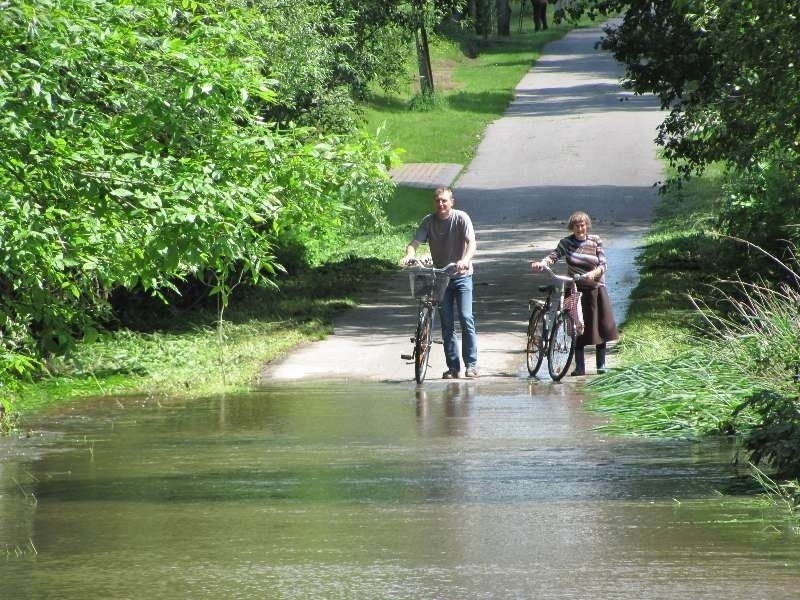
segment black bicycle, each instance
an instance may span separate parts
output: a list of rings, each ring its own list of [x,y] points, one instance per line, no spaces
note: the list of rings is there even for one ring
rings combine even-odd
[[[536,376],[546,354],[548,360],[548,371],[553,381],[560,381],[568,371],[574,354],[576,329],[572,318],[564,305],[564,293],[567,285],[574,285],[573,279],[556,274],[548,267],[543,268],[561,283],[540,286],[538,291],[546,293],[544,300],[536,298],[529,301],[529,319],[527,333],[526,360],[530,376]]]
[[[431,347],[434,342],[433,335],[435,316],[435,310],[442,298],[452,275],[456,273],[456,263],[451,263],[442,268],[436,268],[428,263],[415,259],[406,266],[409,273],[412,297],[419,298],[418,309],[418,318],[415,336],[410,339],[413,345],[412,354],[402,354],[401,359],[414,361],[415,381],[420,384],[424,381],[427,371]]]

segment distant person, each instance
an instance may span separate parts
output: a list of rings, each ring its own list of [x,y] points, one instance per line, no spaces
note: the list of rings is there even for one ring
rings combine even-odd
[[[582,292],[581,300],[584,323],[584,332],[577,337],[575,355],[576,369],[570,374],[574,376],[585,375],[585,364],[584,349],[586,345],[594,344],[596,348],[596,365],[597,373],[605,373],[607,342],[618,339],[619,334],[612,310],[611,303],[606,290],[605,279],[607,263],[601,239],[596,235],[590,235],[591,220],[588,214],[580,211],[569,216],[568,229],[572,232],[570,236],[562,238],[555,249],[546,257],[540,261],[531,263],[532,270],[538,271],[557,262],[560,258],[564,257],[567,265],[567,274],[575,278],[578,289]]]
[[[535,31],[546,30],[548,29],[547,20],[547,0],[532,0],[534,25]]]
[[[467,213],[453,208],[455,200],[452,190],[446,186],[434,190],[433,201],[434,212],[423,218],[414,237],[407,247],[405,256],[401,260],[401,264],[407,264],[416,257],[416,248],[427,242],[435,268],[440,268],[452,263],[456,263],[457,274],[451,278],[439,306],[444,349],[448,370],[443,373],[443,379],[456,379],[460,377],[462,357],[465,368],[464,377],[475,378],[479,376],[477,368],[477,337],[473,312],[473,270],[472,259],[476,250],[476,240],[472,222]],[[455,320],[454,307],[457,308],[462,337],[461,356],[455,332]]]

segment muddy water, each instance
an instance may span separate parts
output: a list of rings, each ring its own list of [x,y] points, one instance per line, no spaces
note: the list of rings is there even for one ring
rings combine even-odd
[[[410,385],[350,384],[282,385],[243,396],[186,401],[107,397],[37,419],[28,437],[0,441],[0,578],[3,598],[342,598],[503,598],[576,599],[797,598],[800,587],[800,544],[778,512],[746,502],[741,483],[729,468],[732,449],[723,443],[703,447],[687,443],[641,441],[604,436],[595,429],[598,419],[585,411],[573,385],[513,380],[505,382],[429,382],[422,393]]]

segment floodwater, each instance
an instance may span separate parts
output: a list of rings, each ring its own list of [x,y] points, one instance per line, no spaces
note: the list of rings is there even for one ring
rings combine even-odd
[[[126,397],[97,399],[37,417],[28,436],[0,440],[0,583],[3,598],[70,599],[118,598],[401,599],[796,599],[800,594],[800,540],[782,513],[741,493],[749,482],[733,473],[729,444],[650,441],[607,436],[595,428],[601,421],[583,408],[579,385],[510,381],[429,382],[420,390],[411,385],[324,383],[279,385],[241,396],[185,401]]]

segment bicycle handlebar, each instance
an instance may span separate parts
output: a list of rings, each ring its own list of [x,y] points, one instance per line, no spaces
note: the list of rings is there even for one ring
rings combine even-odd
[[[441,268],[437,268],[432,265],[428,266],[417,258],[414,258],[409,260],[405,267],[407,270],[416,270],[420,272],[440,274],[448,273],[449,274],[455,271],[456,263],[450,263]]]
[[[573,278],[557,274],[547,265],[542,265],[544,270],[546,271],[554,278],[565,283],[573,283],[574,279]]]

